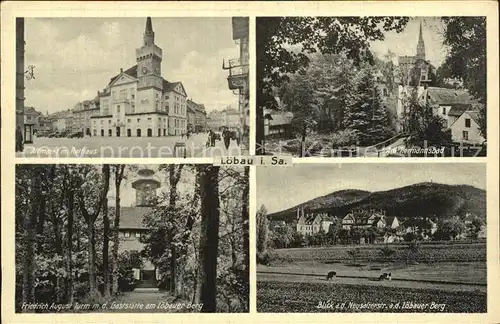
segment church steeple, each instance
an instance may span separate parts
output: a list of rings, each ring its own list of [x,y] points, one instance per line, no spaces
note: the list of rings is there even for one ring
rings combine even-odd
[[[145,29],[144,38],[144,46],[150,46],[154,44],[154,33],[153,31],[151,17],[147,17],[146,25]]]
[[[417,58],[425,61],[425,46],[423,38],[422,29],[422,21],[420,21],[419,35],[417,47],[417,55],[416,53]]]

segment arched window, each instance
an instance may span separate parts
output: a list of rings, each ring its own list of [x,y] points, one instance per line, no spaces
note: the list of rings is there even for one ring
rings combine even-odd
[[[136,132],[137,136],[137,137],[141,137],[141,130],[139,127]]]

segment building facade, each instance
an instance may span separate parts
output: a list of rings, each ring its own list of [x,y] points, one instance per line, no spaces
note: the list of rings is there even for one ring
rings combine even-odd
[[[207,128],[213,131],[220,131],[223,126],[225,126],[225,117],[222,111],[216,110],[210,112],[207,117]]]
[[[297,232],[305,236],[312,235],[322,232],[323,233],[328,233],[330,226],[334,223],[336,219],[330,216],[326,213],[315,213],[313,212],[309,213],[305,213],[303,205],[302,207],[297,208],[297,221],[296,228]]]
[[[193,125],[194,125],[193,129],[195,133],[201,132],[205,132],[207,129],[207,116],[206,112],[205,107],[203,104],[199,104],[193,101],[188,99],[187,101],[187,105],[188,109],[191,109],[194,113],[194,121]]]
[[[485,138],[481,135],[479,123],[479,111],[464,111],[450,126],[452,138],[453,142],[476,145],[480,145],[485,142]]]
[[[68,109],[69,110],[58,112],[50,116],[53,122],[53,127],[55,131],[62,132],[72,132],[73,130],[73,114],[72,110]]]
[[[164,136],[185,134],[187,130],[187,111],[186,102],[187,94],[181,82],[170,82],[164,79],[161,74],[162,49],[155,44],[155,35],[153,31],[151,18],[147,17],[142,46],[136,50],[136,60],[137,64],[126,70],[121,69],[119,74],[113,77],[102,92],[98,92],[99,102],[99,115],[90,117],[93,136],[159,137]]]
[[[91,118],[95,116],[99,116],[100,112],[99,106],[100,101],[98,96],[91,100],[86,100],[82,102],[77,103],[74,107],[73,112],[73,125],[72,130],[75,132],[81,132],[85,135],[91,135],[91,131],[92,125]]]
[[[229,70],[228,83],[229,89],[235,91],[238,96],[238,104],[239,126],[244,132],[248,132],[249,122],[249,40],[249,17],[232,17],[232,29],[233,39],[239,43],[240,54],[239,58],[231,59],[229,60],[227,66],[224,61],[223,68]]]
[[[137,171],[137,176],[133,179],[132,186],[135,190],[136,201],[134,206],[126,207],[121,207],[119,238],[120,238],[119,253],[128,252],[133,257],[140,258],[140,254],[145,245],[140,240],[141,236],[145,234],[147,230],[142,223],[145,216],[153,211],[157,190],[161,187],[161,183],[153,170],[143,167]],[[139,287],[156,287],[156,280],[159,280],[160,274],[153,264],[147,259],[141,258],[141,265],[133,268],[134,278],[139,281]],[[115,207],[110,205],[109,209],[113,209]]]

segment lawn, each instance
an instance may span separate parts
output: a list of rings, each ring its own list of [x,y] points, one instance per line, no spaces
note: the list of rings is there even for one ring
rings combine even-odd
[[[338,284],[332,285],[307,282],[286,282],[258,281],[257,286],[257,312],[264,312],[379,312],[402,313],[414,312],[437,313],[481,313],[486,312],[487,299],[485,293],[477,291],[467,291],[455,292],[427,289],[419,289],[358,285],[348,285]]]

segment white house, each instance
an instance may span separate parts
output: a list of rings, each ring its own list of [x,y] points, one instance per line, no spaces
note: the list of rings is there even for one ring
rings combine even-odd
[[[452,140],[456,142],[461,142],[467,144],[482,144],[486,139],[481,135],[480,130],[478,119],[479,119],[479,111],[465,111],[452,123],[450,127],[452,135]]]

